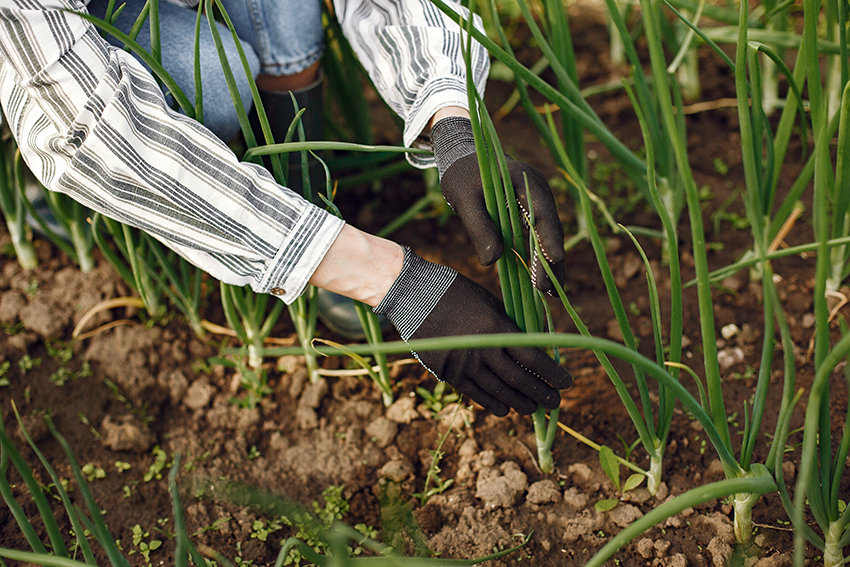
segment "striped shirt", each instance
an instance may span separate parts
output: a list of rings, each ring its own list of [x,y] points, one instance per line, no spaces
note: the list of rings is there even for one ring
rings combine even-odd
[[[239,161],[226,145],[196,121],[170,110],[152,76],[127,52],[111,47],[90,23],[66,10],[86,10],[78,0],[0,0],[0,106],[29,168],[48,189],[65,193],[88,207],[118,221],[142,229],[221,281],[235,285],[250,285],[258,294],[275,290],[287,304],[300,295],[344,223],[276,182],[262,167]],[[448,106],[468,107],[460,29],[427,0],[334,0],[335,12],[350,43],[384,99],[404,120],[403,144],[429,147],[420,135],[437,109]],[[476,44],[473,54],[474,82],[482,93],[488,70],[487,52]],[[416,156],[413,164],[424,168],[434,164],[431,157]],[[172,0],[180,5],[198,5],[196,0]]]

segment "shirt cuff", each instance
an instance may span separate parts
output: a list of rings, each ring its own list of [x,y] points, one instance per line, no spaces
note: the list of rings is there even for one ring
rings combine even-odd
[[[405,124],[403,135],[404,146],[432,151],[428,124],[436,112],[443,108],[453,106],[468,109],[468,99],[464,79],[454,77],[450,78],[440,77],[432,80],[424,86],[416,102],[411,109]],[[407,160],[415,167],[422,169],[435,166],[434,156],[430,154],[415,154],[407,153]]]
[[[335,240],[344,225],[344,221],[322,209],[315,206],[308,206],[297,223],[283,242],[261,281],[258,292],[272,294],[288,304],[292,303],[302,294],[314,272]]]

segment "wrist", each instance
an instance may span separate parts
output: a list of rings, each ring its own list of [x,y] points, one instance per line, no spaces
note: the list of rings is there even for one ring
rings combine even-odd
[[[458,160],[471,154],[475,153],[475,143],[470,118],[452,115],[435,122],[431,131],[431,141],[436,164],[441,179],[450,166]]]
[[[373,307],[379,304],[392,286],[402,269],[404,254],[402,247],[396,243],[364,232],[346,224],[311,277],[310,283],[316,286],[362,302]]]
[[[456,271],[448,267],[427,261],[417,255],[408,247],[404,247],[404,259],[400,273],[383,299],[373,310],[377,314],[386,315],[399,332],[402,339],[407,341],[431,312],[458,276]]]

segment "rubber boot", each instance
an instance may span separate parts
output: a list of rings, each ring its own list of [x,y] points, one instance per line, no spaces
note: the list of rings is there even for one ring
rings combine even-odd
[[[323,141],[325,136],[323,110],[324,106],[323,85],[323,77],[321,76],[309,86],[294,91],[276,92],[259,90],[260,98],[263,105],[275,143],[283,143],[296,114],[291,95],[293,94],[299,109],[305,109],[301,119],[305,135],[305,141]],[[301,162],[301,152],[291,152],[287,154],[281,154],[282,161],[288,164],[288,173],[286,177],[286,186],[302,195],[304,190]],[[326,185],[324,169],[315,157],[307,155],[310,173],[311,195],[324,190]],[[248,119],[259,144],[265,144],[256,109],[252,109]],[[301,141],[297,129],[290,140],[296,142]],[[264,156],[264,166],[271,171],[271,161]]]

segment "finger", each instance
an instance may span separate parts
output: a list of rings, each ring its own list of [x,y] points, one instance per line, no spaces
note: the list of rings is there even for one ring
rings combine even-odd
[[[540,405],[550,409],[558,407],[560,400],[559,392],[538,376],[520,363],[504,349],[498,349],[499,352],[484,360],[501,378],[506,384],[522,394],[526,398],[530,400],[535,406]]]
[[[457,204],[456,211],[462,222],[467,233],[475,246],[480,265],[487,266],[496,262],[503,252],[503,245],[501,236],[492,221],[486,209],[486,205],[482,194],[480,198],[470,199]]]
[[[508,347],[505,351],[520,365],[557,390],[569,388],[573,382],[573,378],[567,370],[556,362],[541,349],[537,348],[523,347]]]
[[[549,277],[539,255],[535,249],[533,256],[531,268],[531,277],[533,285],[538,289],[543,292],[551,295],[556,291],[556,287]],[[562,285],[565,279],[565,271],[563,262],[556,264],[550,264],[550,268],[554,276],[556,281]]]
[[[529,394],[529,390],[523,383],[523,372],[512,358],[502,349],[487,349],[482,355],[483,365],[476,369],[475,375],[471,377],[474,382],[491,395],[509,405],[519,413],[523,415],[528,415],[534,412],[538,404]]]
[[[501,234],[492,221],[487,211],[482,186],[482,182],[476,154],[471,154],[457,160],[446,170],[441,179],[441,186],[447,201],[456,211],[475,246],[481,265],[491,265],[502,255],[503,249]]]
[[[483,390],[476,384],[468,378],[465,378],[452,385],[457,391],[478,403],[488,411],[498,417],[503,417],[507,415],[510,409],[505,403],[495,398]]]
[[[524,214],[530,216],[533,208],[534,224],[534,229],[545,257],[552,264],[562,263],[566,258],[563,244],[564,240],[563,226],[558,215],[556,204],[550,187],[545,177],[542,173],[522,162],[512,161],[510,168],[512,181],[517,199],[520,205],[524,210]],[[531,207],[528,201],[529,193],[531,197]],[[526,178],[529,184],[526,189]]]

